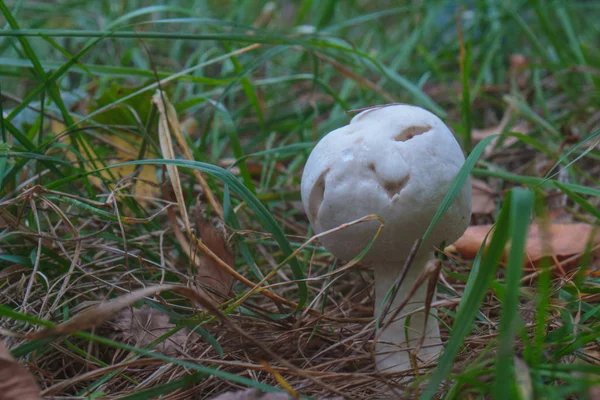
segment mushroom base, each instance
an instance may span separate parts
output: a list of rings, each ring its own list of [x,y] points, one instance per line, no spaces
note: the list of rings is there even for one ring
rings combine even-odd
[[[427,294],[427,279],[416,292],[394,320],[386,329],[382,331],[375,346],[376,351],[375,360],[377,369],[382,372],[399,372],[411,370],[411,354],[415,349],[421,339],[425,326],[425,337],[422,347],[416,355],[416,360],[418,368],[437,360],[443,349],[441,341],[438,321],[435,317],[436,309],[431,307],[429,318],[423,310],[412,314],[414,310],[424,307]],[[427,263],[432,257],[431,253],[427,252],[422,254],[417,254],[386,316],[384,324],[388,321],[400,304],[405,300],[414,284],[425,269]],[[379,315],[385,296],[399,275],[402,265],[382,265],[375,267],[375,316]]]

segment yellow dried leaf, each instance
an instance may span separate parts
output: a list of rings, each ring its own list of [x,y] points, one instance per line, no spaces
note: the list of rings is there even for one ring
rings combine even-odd
[[[133,140],[125,140],[122,136],[111,134],[105,134],[107,139],[103,142],[103,146],[111,146],[114,150],[114,157],[108,160],[103,160],[106,165],[110,165],[130,161],[136,160],[140,149],[132,143],[137,143],[136,139],[133,135],[126,133],[120,133],[126,136]],[[134,191],[137,199],[143,204],[147,201],[146,198],[160,196],[160,191],[156,171],[157,167],[152,165],[143,165],[137,175]],[[98,172],[103,179],[114,184],[117,180],[132,174],[137,166],[131,165]],[[92,159],[86,159],[85,166],[85,170],[90,171],[102,167],[102,163],[98,163],[99,157],[94,148],[86,142],[82,142],[81,156]],[[65,130],[65,125],[57,120],[51,120],[51,130],[57,136]],[[89,174],[88,178],[91,184],[97,187],[103,187],[101,178]],[[76,155],[65,149],[65,155],[68,160],[75,164],[79,161]],[[60,140],[66,144],[72,144],[68,135],[63,135]]]

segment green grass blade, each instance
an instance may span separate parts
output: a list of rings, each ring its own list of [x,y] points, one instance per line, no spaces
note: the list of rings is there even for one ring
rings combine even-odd
[[[466,337],[470,332],[474,318],[494,276],[504,252],[504,248],[508,238],[510,225],[509,216],[511,204],[509,196],[505,201],[500,213],[490,244],[484,255],[483,260],[477,274],[470,274],[468,283],[474,281],[471,285],[473,288],[468,297],[463,297],[459,305],[449,341],[427,386],[421,397],[422,400],[432,399],[437,391],[438,387],[451,371],[455,359]],[[475,149],[471,155],[475,154]]]
[[[558,182],[554,182],[554,185],[560,189],[564,193],[572,200],[578,204],[586,211],[592,215],[596,218],[600,220],[600,211],[598,208],[591,204],[582,197],[570,190],[565,185]]]
[[[8,153],[9,146],[5,143],[2,141],[0,141],[0,191],[3,187],[3,181],[6,174],[6,167],[8,159],[7,153]]]
[[[521,184],[542,189],[548,189],[555,188],[557,181],[530,176],[514,174],[500,169],[488,170],[474,168],[471,173],[475,176],[479,176],[500,178],[505,181]],[[598,197],[600,197],[600,189],[597,189],[590,187],[577,184],[567,183],[561,183],[561,185],[575,193],[583,194]]]
[[[562,155],[548,171],[545,177],[549,179],[557,175],[560,171],[557,172],[551,175],[550,174],[556,167],[564,163],[568,158],[568,157],[585,144],[596,138],[600,136],[600,129],[599,129],[589,135],[584,139],[578,143],[569,150]],[[580,155],[570,162],[565,164],[564,168],[567,168],[582,157],[586,155],[587,151],[583,151]],[[589,151],[595,147],[591,145],[588,150]]]
[[[498,345],[496,359],[496,374],[492,392],[493,398],[500,399],[517,398],[516,383],[514,372],[514,345],[520,318],[518,312],[522,273],[525,256],[525,244],[527,239],[533,206],[534,195],[529,189],[515,188],[510,192],[510,212],[508,216],[510,224],[509,234],[510,240],[510,250],[505,275],[505,292],[499,327]]]
[[[62,114],[62,116],[67,125],[72,125],[73,121],[68,110],[63,101],[58,88],[54,81],[49,80],[37,56],[26,37],[22,36],[17,38],[22,47],[27,57],[32,63],[35,74],[40,81],[47,85],[53,101],[59,108]],[[19,25],[14,17],[4,2],[0,1],[0,10],[13,30],[19,30]]]
[[[459,37],[461,41],[460,62],[461,79],[462,87],[461,113],[463,136],[463,148],[466,154],[470,153],[472,149],[472,118],[470,86],[471,56],[471,46],[470,41],[464,41],[461,33]]]

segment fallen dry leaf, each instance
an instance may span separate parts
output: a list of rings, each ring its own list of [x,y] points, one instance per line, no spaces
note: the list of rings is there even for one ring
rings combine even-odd
[[[202,204],[198,203],[190,208],[190,216],[197,235],[208,248],[223,261],[232,268],[235,266],[235,259],[234,254],[227,241],[226,234],[219,218],[210,219],[207,215],[205,208]],[[205,254],[199,254],[199,261],[196,275],[198,281],[214,289],[223,296],[228,295],[233,283],[233,276],[225,270],[212,258]]]
[[[475,215],[485,215],[493,213],[496,209],[496,200],[498,197],[498,193],[496,192],[483,181],[474,179],[472,181],[472,213]]]
[[[0,400],[41,400],[40,390],[34,378],[27,370],[14,360],[9,351],[4,344],[0,342]]]
[[[165,284],[139,289],[131,292],[125,295],[106,301],[81,312],[66,322],[27,335],[27,339],[41,339],[55,336],[72,334],[74,332],[92,328],[100,325],[109,319],[113,317],[122,310],[145,297],[167,291],[178,293],[193,301],[214,314],[218,316],[219,312],[209,298],[195,290],[185,286],[170,284]]]
[[[119,312],[114,322],[120,332],[118,336],[127,343],[139,347],[146,347],[157,338],[166,333],[176,326],[169,322],[169,317],[165,314],[147,305],[145,305],[138,309],[128,308]],[[177,356],[178,350],[184,348],[190,330],[184,328],[172,335],[167,339],[160,343],[154,348],[164,354],[171,356]]]
[[[50,328],[27,335],[31,339],[39,339],[54,336],[70,334],[76,331],[89,329],[100,325],[113,317],[122,310],[145,297],[156,294],[163,291],[177,289],[177,285],[157,285],[159,286],[148,287],[136,290],[130,293],[102,303],[83,311],[67,321]]]
[[[0,360],[7,361],[15,361],[11,354],[10,350],[1,342],[0,343]]]
[[[174,159],[174,149],[171,136],[177,141],[179,147],[186,159],[194,161],[194,157],[187,141],[183,134],[181,127],[175,108],[169,100],[166,93],[158,89],[152,98],[152,103],[157,107],[159,114],[159,137],[163,159]],[[193,169],[192,173],[202,188],[205,196],[219,218],[223,219],[223,213],[221,205],[214,196],[213,192],[199,170]],[[173,189],[179,202],[180,199],[175,180],[180,178],[172,176],[176,171],[176,167],[167,165],[168,170],[173,184]]]
[[[169,120],[170,110],[173,106],[169,103],[165,93],[159,90],[157,90],[152,99],[153,104],[155,104],[159,113],[158,129],[159,143],[163,159],[172,160],[176,159],[173,143],[170,130],[174,123],[178,123],[178,121]],[[177,201],[178,207],[186,229],[189,233],[189,221],[180,177],[177,166],[173,165],[165,165],[170,179],[173,192]]]
[[[560,262],[570,260],[567,264],[561,266],[567,271],[577,266],[576,259],[584,253],[588,242],[594,231],[594,227],[586,224],[551,224],[549,232],[545,232],[536,224],[532,224],[529,229],[526,247],[526,264],[535,266],[545,256],[555,257]],[[470,259],[474,258],[482,244],[485,237],[493,225],[481,225],[479,226],[470,226],[461,237],[453,245],[449,246],[448,250],[457,252],[465,258]],[[596,232],[593,241],[595,248],[594,253],[600,256],[600,233]]]
[[[445,251],[456,252],[466,259],[474,259],[485,237],[492,227],[492,225],[477,225],[475,226],[469,226],[460,238],[453,244],[447,247]]]
[[[110,145],[114,150],[114,156],[109,159],[103,158],[104,162],[108,165],[136,160],[138,156],[139,148],[139,137],[122,131],[123,136],[131,140],[126,140],[118,135],[114,134],[104,134],[102,137],[105,144]],[[145,204],[148,198],[160,196],[160,190],[156,170],[156,166],[150,165],[142,165],[136,177],[134,193],[140,203]],[[132,174],[138,166],[131,165],[102,171],[98,173],[102,178],[108,182],[115,183],[115,178],[120,179]],[[81,156],[91,158],[86,160],[85,171],[91,171],[103,165],[96,160],[101,159],[96,153],[93,147],[86,142],[80,142],[84,148],[80,150]],[[57,120],[51,120],[51,129],[54,134],[58,135],[65,131],[65,125]],[[104,188],[103,181],[96,176],[89,175],[88,178],[92,185],[100,188]],[[76,155],[67,148],[65,151],[65,155],[68,160],[73,163],[77,163],[79,159]],[[63,135],[60,140],[66,144],[72,144],[68,135]]]

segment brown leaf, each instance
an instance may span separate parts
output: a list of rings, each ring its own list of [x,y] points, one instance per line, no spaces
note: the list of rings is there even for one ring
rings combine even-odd
[[[576,259],[584,253],[588,242],[594,231],[594,227],[586,224],[557,224],[551,224],[549,232],[543,231],[538,224],[532,224],[529,229],[526,247],[526,264],[535,266],[545,256],[555,257],[559,262],[572,258]],[[460,238],[448,250],[459,252],[465,258],[474,258],[482,244],[485,237],[493,225],[470,226]],[[569,270],[578,264],[574,261],[562,266],[565,270]],[[594,246],[600,245],[600,234],[596,232],[593,242]],[[595,248],[594,253],[598,254],[599,250]]]
[[[10,350],[1,342],[0,343],[0,360],[9,361],[15,361],[11,354]]]
[[[446,251],[459,253],[464,259],[474,259],[481,246],[485,237],[492,227],[492,225],[477,225],[475,226],[469,226],[460,238],[453,244],[447,247]]]
[[[496,201],[498,194],[483,181],[474,179],[472,181],[472,212],[474,215],[489,214],[493,213],[496,209]]]
[[[122,310],[147,296],[153,295],[165,291],[170,291],[178,293],[199,304],[204,308],[216,315],[220,314],[214,304],[204,295],[193,289],[179,285],[169,285],[165,284],[139,289],[127,294],[102,303],[78,314],[70,320],[50,328],[47,328],[41,331],[32,333],[26,336],[29,339],[39,339],[61,335],[66,335],[78,331],[92,328],[100,325],[109,319],[113,317]]]
[[[205,208],[202,204],[198,203],[190,208],[190,215],[192,222],[197,234],[204,244],[216,255],[229,266],[233,268],[235,265],[235,259],[234,254],[227,241],[226,234],[219,218],[208,219]],[[214,259],[205,254],[200,254],[199,267],[197,273],[197,280],[202,283],[214,289],[223,296],[227,296],[233,284],[233,276],[222,268]]]
[[[4,344],[0,342],[0,400],[41,400],[40,390],[34,378],[27,370],[14,360],[9,351]]]
[[[175,325],[169,322],[169,317],[163,313],[147,305],[137,309],[130,308],[120,311],[114,322],[120,331],[119,335],[125,342],[138,347],[146,347],[153,341],[160,336],[175,328]],[[178,354],[178,350],[184,348],[189,333],[189,329],[182,329],[167,339],[156,346],[155,349],[169,356],[174,356]]]
[[[64,335],[77,331],[89,329],[100,325],[109,319],[114,317],[118,313],[125,308],[146,297],[163,291],[178,288],[174,285],[160,285],[158,286],[148,287],[134,291],[130,293],[102,303],[84,311],[67,321],[50,328],[28,335],[28,339],[39,339],[53,336]]]

